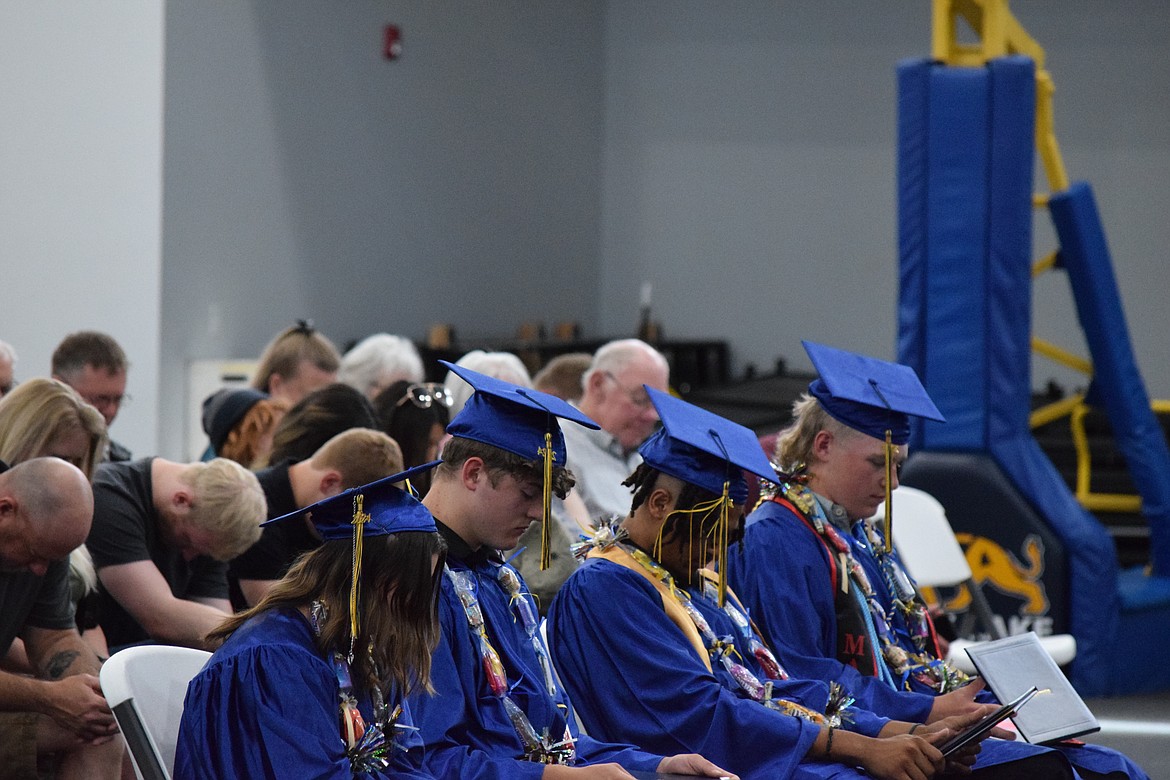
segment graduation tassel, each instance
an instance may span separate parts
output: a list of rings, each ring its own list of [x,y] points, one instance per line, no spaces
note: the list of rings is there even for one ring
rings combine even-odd
[[[555,455],[553,448],[552,435],[551,431],[545,431],[545,447],[538,452],[543,456],[543,486],[542,490],[543,512],[542,518],[541,541],[540,571],[547,570],[551,564],[551,552],[550,537],[552,478]]]
[[[717,551],[716,549],[718,572],[717,599],[720,608],[724,607],[726,599],[727,585],[727,558],[729,543],[729,512],[732,502],[729,496],[730,481],[725,481],[723,485],[722,496],[720,500],[719,517],[717,524]]]
[[[363,546],[364,526],[371,519],[371,515],[364,512],[364,495],[358,492],[353,499],[353,506],[352,523],[354,527],[353,534],[353,548],[352,575],[350,599],[350,611],[351,633],[350,646],[348,660],[352,664],[354,655],[354,649],[359,630],[359,586]]]
[[[884,543],[884,550],[888,554],[893,550],[892,524],[892,494],[893,460],[892,453],[893,449],[891,432],[888,428],[885,432],[885,445],[884,449],[885,459],[885,493],[883,527]]]

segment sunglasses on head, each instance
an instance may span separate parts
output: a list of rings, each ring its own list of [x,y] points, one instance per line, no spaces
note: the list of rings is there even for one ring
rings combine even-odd
[[[453,405],[453,399],[450,393],[442,383],[430,382],[412,384],[408,386],[404,395],[394,405],[399,408],[408,402],[419,408],[428,409],[437,404],[444,407],[449,408]]]

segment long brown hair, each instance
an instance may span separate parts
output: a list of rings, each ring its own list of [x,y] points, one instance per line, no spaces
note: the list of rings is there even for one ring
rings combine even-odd
[[[361,565],[360,620],[351,672],[356,687],[367,692],[376,687],[405,697],[417,689],[431,691],[430,680],[431,655],[440,638],[437,606],[446,547],[441,537],[435,532],[410,531],[364,539]],[[315,642],[322,654],[347,653],[350,645],[349,597],[351,586],[353,542],[347,539],[329,541],[298,559],[286,574],[257,605],[228,619],[207,635],[209,643],[218,646],[251,617],[276,608],[297,609],[321,600],[328,611]]]

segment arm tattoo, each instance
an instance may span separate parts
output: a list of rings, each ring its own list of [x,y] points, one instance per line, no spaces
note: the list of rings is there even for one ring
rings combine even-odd
[[[79,651],[71,650],[65,650],[55,654],[50,658],[46,667],[46,674],[49,679],[56,680],[62,677],[80,655]]]

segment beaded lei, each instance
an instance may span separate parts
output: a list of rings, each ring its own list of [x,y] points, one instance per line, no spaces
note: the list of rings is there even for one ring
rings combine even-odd
[[[554,742],[547,727],[539,734],[527,716],[509,694],[509,685],[501,657],[487,635],[485,619],[477,597],[478,582],[474,570],[453,570],[447,567],[443,573],[455,588],[480,655],[481,663],[491,691],[500,701],[524,748],[524,759],[538,763],[572,765],[576,756],[575,743],[569,729],[567,719],[564,732],[560,740]],[[554,700],[558,692],[549,657],[539,632],[539,618],[531,600],[521,590],[521,581],[518,574],[507,564],[497,565],[496,579],[510,596],[510,606],[515,610],[540,663],[547,692]]]
[[[382,691],[376,686],[371,691],[371,697],[374,722],[367,724],[359,711],[350,669],[351,657],[335,651],[330,658],[339,687],[340,734],[354,775],[380,771],[388,767],[391,750],[405,749],[396,742],[397,731],[414,728],[396,723],[402,712],[402,705],[397,705],[391,711],[386,705]],[[310,610],[310,622],[315,635],[319,637],[328,613],[326,605],[320,601],[313,601]]]
[[[927,609],[912,581],[893,554],[887,551],[884,537],[874,525],[862,519],[853,523],[853,538],[863,548],[869,551],[877,562],[891,599],[890,612],[883,610],[868,575],[852,553],[850,543],[828,519],[807,482],[807,477],[802,468],[794,474],[782,475],[787,479],[775,484],[764,481],[761,485],[761,498],[766,501],[778,496],[785,498],[806,515],[818,533],[837,554],[838,566],[856,586],[858,600],[863,604],[863,615],[876,638],[886,664],[877,664],[882,678],[894,688],[905,688],[910,677],[940,694],[955,690],[970,681],[966,674],[934,656],[928,647],[932,640],[932,626]],[[915,650],[909,651],[897,642],[894,634],[898,616],[905,628],[897,631],[909,639]]]

